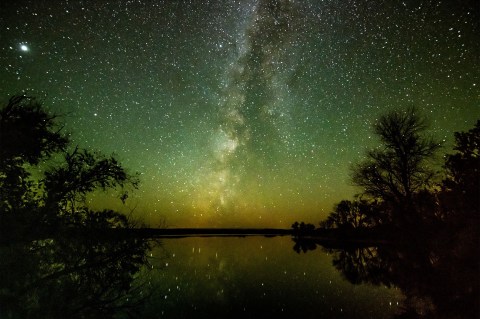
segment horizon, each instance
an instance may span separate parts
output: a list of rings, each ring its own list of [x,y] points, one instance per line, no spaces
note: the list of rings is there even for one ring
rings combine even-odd
[[[23,92],[41,99],[47,108],[60,115],[73,144],[107,154],[115,153],[128,172],[140,172],[140,188],[130,193],[125,206],[110,193],[97,193],[87,199],[93,208],[112,208],[152,227],[164,226],[179,228],[271,228],[288,229],[294,221],[303,221],[316,225],[332,211],[335,203],[362,191],[350,182],[349,168],[363,159],[366,151],[381,144],[372,132],[372,123],[387,111],[416,106],[430,121],[429,133],[445,145],[438,155],[438,165],[442,164],[442,155],[452,153],[453,133],[471,129],[480,116],[479,11],[467,3],[456,4],[453,9],[448,3],[414,2],[382,3],[377,7],[363,1],[309,3],[246,1],[238,3],[193,3],[180,5],[111,1],[93,5],[61,1],[52,7],[34,1],[26,0],[2,5],[0,99],[4,105],[11,95]]]

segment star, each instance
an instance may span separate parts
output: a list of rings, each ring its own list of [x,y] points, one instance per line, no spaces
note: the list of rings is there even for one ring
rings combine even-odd
[[[181,6],[153,6],[147,1],[133,1],[124,8],[123,1],[110,0],[89,6],[81,2],[58,0],[55,6],[40,6],[33,0],[9,1],[9,10],[0,10],[2,49],[0,75],[0,100],[26,90],[36,97],[46,97],[45,103],[54,113],[70,115],[59,118],[79,146],[107,154],[115,153],[127,169],[142,175],[140,189],[129,197],[131,205],[139,204],[134,214],[155,226],[164,218],[177,227],[289,227],[296,219],[316,223],[325,218],[337,202],[354,196],[359,190],[351,185],[349,170],[366,152],[380,144],[371,128],[378,117],[388,111],[414,105],[429,117],[432,136],[445,142],[445,152],[451,149],[455,132],[469,130],[480,115],[478,104],[480,77],[476,53],[480,50],[477,28],[478,12],[468,1],[452,8],[447,2],[418,1],[418,5],[386,1],[378,10],[371,10],[369,1],[293,1],[287,0],[193,1]],[[99,194],[91,203],[102,208],[113,200],[113,196]]]

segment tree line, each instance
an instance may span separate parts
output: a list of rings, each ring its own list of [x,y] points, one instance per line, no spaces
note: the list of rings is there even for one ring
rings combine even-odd
[[[455,142],[453,153],[444,155],[443,166],[436,164],[441,144],[428,134],[427,118],[414,108],[403,110],[395,110],[382,115],[373,127],[373,131],[382,144],[375,148],[366,152],[364,160],[351,167],[351,182],[362,190],[353,200],[343,200],[337,203],[327,219],[320,222],[320,229],[331,229],[348,230],[369,228],[373,230],[386,229],[390,231],[418,230],[426,227],[447,226],[460,231],[467,229],[471,232],[478,233],[478,229],[469,229],[474,225],[478,225],[479,217],[480,177],[480,120],[468,131],[454,133]],[[298,232],[298,223],[291,226]]]

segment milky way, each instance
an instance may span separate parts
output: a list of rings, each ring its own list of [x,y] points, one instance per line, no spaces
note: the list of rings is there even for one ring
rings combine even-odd
[[[275,66],[282,64],[282,53],[286,53],[291,45],[289,40],[294,22],[291,5],[284,3],[271,4],[266,2],[261,2],[253,6],[253,13],[249,17],[239,44],[238,54],[227,69],[225,85],[222,91],[219,109],[221,123],[217,131],[214,146],[214,155],[213,172],[207,180],[213,189],[210,193],[211,199],[207,196],[200,201],[207,199],[208,208],[218,212],[231,214],[242,210],[239,206],[244,200],[246,194],[237,194],[238,188],[245,190],[248,186],[243,180],[249,181],[255,189],[262,185],[261,178],[258,178],[258,167],[264,172],[273,171],[276,175],[280,175],[279,162],[275,160],[276,153],[288,151],[288,149],[282,149],[287,129],[285,122],[288,115],[288,107],[283,99],[282,89],[289,89],[282,78],[282,67]],[[256,183],[251,182],[258,179]]]
[[[133,214],[155,227],[164,218],[169,226],[257,226],[288,227],[295,219],[316,223],[326,216],[336,201],[352,197],[358,190],[349,182],[349,167],[364,156],[364,150],[379,144],[370,129],[376,118],[388,110],[416,106],[430,119],[431,134],[445,143],[444,153],[452,146],[453,132],[469,129],[480,116],[479,97],[479,8],[475,1],[275,1],[271,0],[229,1],[56,1],[25,1],[3,1],[0,5],[0,100],[5,101],[13,94],[25,92],[40,98],[49,109],[60,114],[75,144],[108,153],[115,152],[125,167],[141,174],[141,185],[124,207],[109,194],[96,194],[90,198],[91,204],[100,207],[113,207]]]

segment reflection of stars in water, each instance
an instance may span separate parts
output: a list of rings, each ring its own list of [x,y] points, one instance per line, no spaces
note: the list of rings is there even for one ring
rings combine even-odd
[[[199,311],[203,313],[214,305],[221,311],[232,309],[245,312],[245,317],[259,317],[257,312],[259,305],[271,305],[270,311],[275,314],[284,313],[292,315],[301,309],[307,313],[311,310],[308,306],[314,300],[319,308],[332,313],[351,313],[352,308],[344,303],[354,295],[353,308],[360,304],[378,308],[380,312],[394,312],[401,302],[402,296],[398,290],[384,287],[374,287],[366,285],[351,286],[332,265],[331,256],[321,251],[298,255],[291,250],[291,239],[278,237],[268,239],[259,237],[233,238],[196,238],[192,237],[176,240],[165,239],[165,246],[154,249],[153,256],[166,251],[169,256],[168,261],[164,260],[160,263],[161,272],[149,272],[151,285],[158,288],[159,294],[152,298],[152,313],[173,313],[181,307],[191,316]],[[383,298],[377,298],[380,293]],[[298,294],[299,290],[305,293]]]

